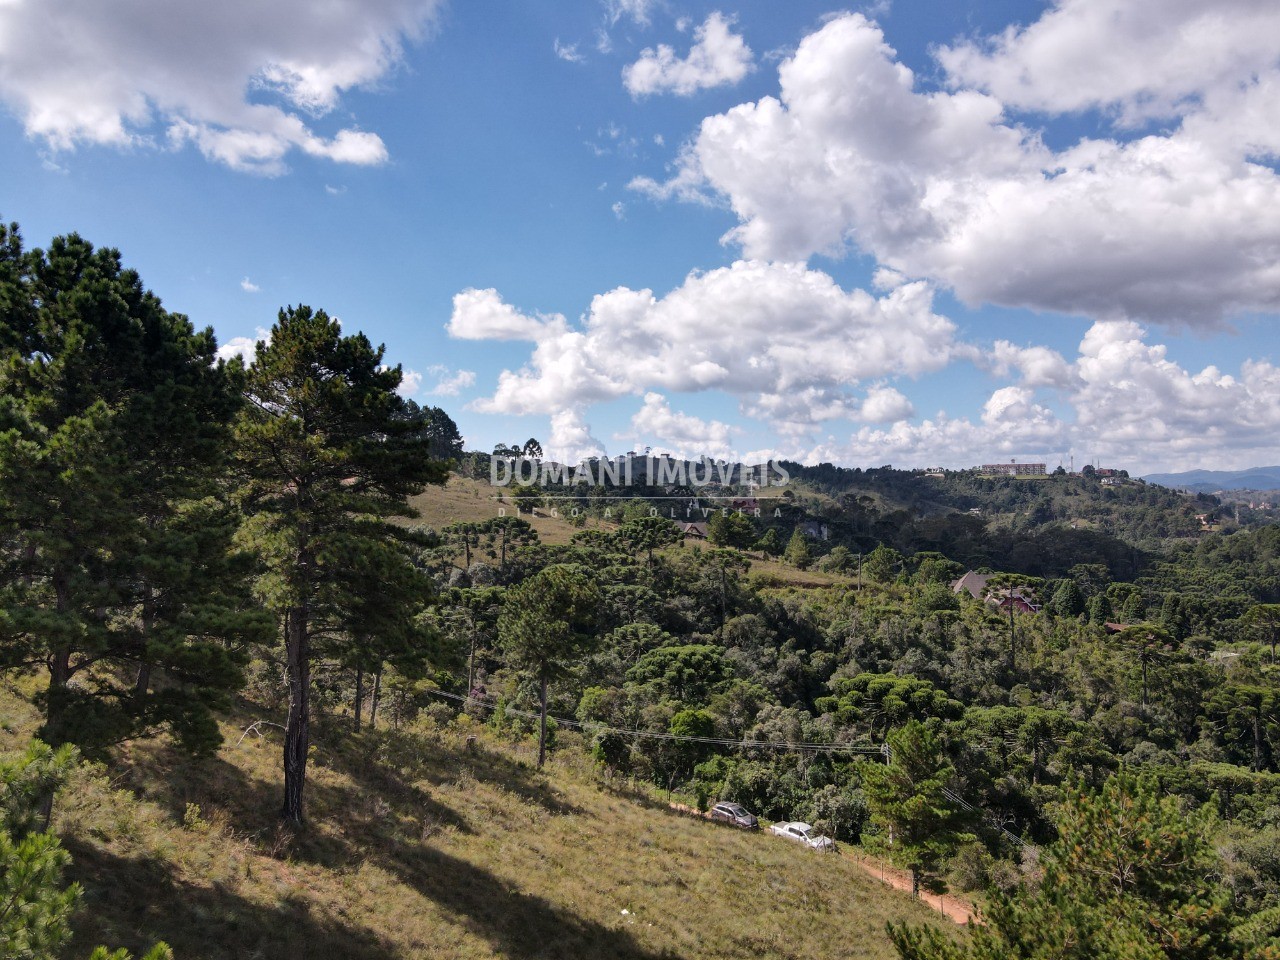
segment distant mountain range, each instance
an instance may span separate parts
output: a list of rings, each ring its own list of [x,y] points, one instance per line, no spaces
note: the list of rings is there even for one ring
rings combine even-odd
[[[1196,470],[1179,473],[1150,474],[1142,478],[1148,482],[1176,489],[1181,489],[1199,493],[1210,493],[1220,490],[1249,489],[1254,490],[1280,490],[1280,466],[1267,466],[1235,471]]]

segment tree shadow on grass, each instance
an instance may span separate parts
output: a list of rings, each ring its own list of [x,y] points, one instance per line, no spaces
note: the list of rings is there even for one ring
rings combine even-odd
[[[461,748],[442,737],[433,737],[413,732],[379,730],[333,736],[318,758],[358,780],[376,783],[390,791],[403,788],[407,779],[425,781],[437,786],[457,779],[463,772],[480,781],[496,785],[520,798],[523,802],[535,805],[554,815],[578,815],[584,811],[564,798],[548,778],[533,767],[477,742]]]
[[[275,907],[254,903],[216,883],[206,888],[176,879],[167,864],[153,859],[120,857],[94,845],[70,838],[63,841],[74,859],[69,878],[78,880],[86,889],[73,923],[74,937],[66,956],[87,956],[93,946],[104,942],[112,947],[127,947],[138,955],[162,939],[169,944],[179,960],[275,960],[279,958],[348,958],[352,960],[388,960],[402,956],[395,947],[364,926],[323,916],[301,898],[287,899]]]
[[[467,862],[427,845],[399,849],[384,865],[397,873],[401,880],[437,904],[456,923],[488,942],[496,954],[516,960],[663,960],[675,960],[679,956],[668,951],[654,952],[641,945],[627,930],[613,928],[578,915],[543,898],[521,890],[509,882]]]
[[[264,847],[283,827],[279,814],[282,798],[281,784],[246,775],[242,768],[220,756],[195,760],[181,755],[175,748],[164,746],[127,766],[118,781],[164,809],[175,823],[182,823],[189,803],[198,805],[205,819],[221,811],[235,834],[255,839]],[[411,823],[419,833],[429,826],[433,829],[447,827],[466,834],[474,831],[462,815],[395,771],[367,758],[355,764],[334,763],[334,751],[313,754],[307,786],[307,814],[314,822],[336,821],[356,837],[382,831],[389,823],[397,822],[403,830]],[[325,764],[346,773],[358,787],[346,787],[324,782],[318,774]],[[325,865],[336,865],[331,856]]]

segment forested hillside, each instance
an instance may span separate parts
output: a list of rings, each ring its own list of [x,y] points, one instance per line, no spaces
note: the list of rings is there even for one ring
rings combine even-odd
[[[1280,685],[1280,527],[1210,523],[1211,501],[1090,476],[1005,479],[788,465],[795,484],[780,488],[483,487],[487,455],[467,454],[447,412],[406,402],[384,350],[306,305],[284,309],[247,364],[217,360],[214,336],[164,308],[115,254],[72,236],[27,252],[13,227],[0,236],[0,558],[4,566],[0,648],[7,693],[0,852],[11,911],[0,910],[0,941],[12,956],[82,956],[97,941],[143,949],[167,938],[183,956],[300,955],[298,943],[334,956],[886,956],[889,940],[832,941],[921,916],[882,905],[847,913],[832,891],[866,893],[847,869],[768,837],[715,838],[708,824],[673,826],[664,801],[737,801],[767,820],[804,821],[843,846],[893,859],[924,888],[949,887],[984,897],[989,925],[972,936],[893,927],[901,956],[1276,957],[1280,944]],[[633,916],[632,874],[669,890]],[[534,440],[501,458],[538,455]],[[1064,938],[1086,952],[1053,953]]]

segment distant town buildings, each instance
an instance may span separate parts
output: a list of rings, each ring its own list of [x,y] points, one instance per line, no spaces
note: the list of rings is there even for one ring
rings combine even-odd
[[[1023,463],[1011,462],[1009,463],[987,464],[981,466],[980,471],[985,474],[1015,476],[1024,476],[1045,475],[1047,472],[1045,463]]]

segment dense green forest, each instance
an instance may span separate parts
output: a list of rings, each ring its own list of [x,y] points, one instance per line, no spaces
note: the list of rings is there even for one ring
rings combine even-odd
[[[513,488],[491,516],[426,526],[413,505],[456,472],[487,475],[489,455],[467,453],[448,413],[399,398],[400,372],[361,333],[347,334],[321,310],[285,308],[249,363],[217,361],[213,334],[166,310],[118,256],[73,236],[27,251],[13,226],[0,232],[0,669],[39,684],[40,742],[3,766],[0,906],[0,940],[17,956],[57,956],[77,894],[58,880],[67,855],[46,832],[58,785],[82,759],[112,761],[122,745],[159,737],[198,757],[214,757],[223,738],[217,721],[235,701],[255,703],[280,737],[278,813],[291,830],[307,830],[309,754],[328,723],[480,722],[502,738],[534,738],[542,750],[588,750],[604,782],[644,782],[699,806],[729,798],[772,820],[807,820],[837,839],[891,856],[925,885],[986,892],[992,922],[969,943],[895,927],[903,957],[1267,957],[1280,951],[1280,528],[1250,521],[1208,524],[1217,503],[1138,483],[1103,484],[1093,475],[1022,479],[788,465],[794,484],[740,513],[714,497],[752,497],[751,489],[680,490],[690,504],[675,518],[656,488]],[[530,520],[555,510],[571,533],[548,543]],[[969,569],[990,575],[976,597],[952,584]],[[706,519],[706,543],[683,536],[674,520]],[[1114,889],[1098,878],[1118,864],[1133,872]],[[1054,952],[1055,938],[1075,941],[1075,952]]]

